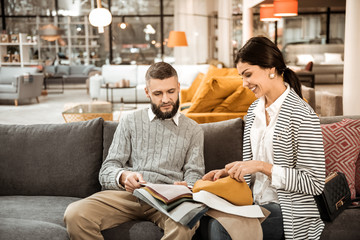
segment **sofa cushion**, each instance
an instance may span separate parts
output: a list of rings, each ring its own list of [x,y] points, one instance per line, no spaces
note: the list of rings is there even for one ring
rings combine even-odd
[[[45,196],[0,196],[0,239],[7,239],[17,240],[28,239],[68,239],[68,235],[63,221],[63,217],[66,207],[73,202],[79,200],[79,198],[67,197]]]
[[[50,66],[45,66],[44,69],[44,73],[46,73],[51,76],[54,76],[56,72],[56,66],[52,65]]]
[[[102,231],[102,235],[103,235],[105,240],[129,240],[133,239],[138,240],[161,239],[163,235],[163,230],[150,221],[131,221],[122,224],[116,227]],[[120,238],[118,237],[121,236]]]
[[[322,128],[324,144],[324,148],[326,164],[326,174],[337,171],[343,172],[346,176],[347,180],[348,181],[352,199],[356,197],[355,184],[355,165],[359,155],[360,151],[360,120],[345,119],[340,122],[321,126]]]
[[[238,76],[215,76],[209,79],[204,78],[192,100],[192,105],[189,109],[188,113],[195,112],[197,113],[202,112],[210,112],[223,101],[227,97],[231,94],[237,89],[239,85],[242,85],[242,79]]]
[[[219,105],[212,111],[215,112],[247,112],[247,111],[249,107],[257,98],[256,98],[254,93],[249,89],[248,88],[244,88],[241,84],[238,88]]]
[[[69,74],[72,75],[83,75],[83,72],[85,68],[86,70],[87,66],[83,65],[72,65],[70,66],[69,67]]]
[[[0,84],[0,93],[15,93],[17,92],[17,88],[18,87],[14,86],[14,84]]]
[[[205,170],[206,173],[212,170],[217,169],[223,168],[227,164],[234,161],[242,161],[243,133],[244,123],[241,118],[237,118],[219,122],[200,124],[204,132],[204,148]]]
[[[0,151],[0,195],[37,195],[60,196],[86,197],[100,190],[100,185],[98,179],[99,170],[101,166],[102,150],[102,134],[103,120],[99,118],[84,122],[78,122],[63,124],[19,125],[0,125],[0,140],[1,144]]]
[[[70,66],[60,65],[59,64],[56,68],[56,75],[69,75],[70,73]]]
[[[329,240],[350,239],[354,240],[356,239],[360,239],[360,233],[359,228],[360,224],[359,209],[345,209],[343,212],[338,215],[336,219],[332,222],[325,222],[325,227],[322,233],[321,238],[323,240]]]

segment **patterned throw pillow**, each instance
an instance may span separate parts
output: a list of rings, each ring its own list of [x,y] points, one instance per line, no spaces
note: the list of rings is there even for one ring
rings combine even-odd
[[[342,172],[346,175],[347,181],[348,181],[352,199],[356,197],[355,186],[355,173],[356,163],[359,155],[360,149],[360,120],[345,119],[340,122],[335,123],[331,124],[322,125],[322,131],[323,135],[325,156],[326,164],[326,174],[337,171]]]
[[[356,194],[359,196],[360,196],[360,154],[356,163],[356,168],[355,183]]]

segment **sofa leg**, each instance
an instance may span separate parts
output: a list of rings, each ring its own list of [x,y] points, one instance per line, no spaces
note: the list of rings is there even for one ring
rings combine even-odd
[[[37,103],[40,103],[39,98],[37,96],[36,99]]]
[[[14,101],[15,106],[18,106],[18,100],[16,98]]]

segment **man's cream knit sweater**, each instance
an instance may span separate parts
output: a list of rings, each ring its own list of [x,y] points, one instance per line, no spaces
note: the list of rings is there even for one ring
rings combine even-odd
[[[183,115],[180,114],[178,127],[172,120],[163,120],[155,118],[151,122],[148,115],[148,109],[142,109],[126,116],[121,120],[116,130],[108,155],[101,168],[99,178],[101,184],[104,189],[119,189],[116,177],[121,170],[127,170],[141,173],[145,181],[153,183],[165,183],[172,184],[176,181],[186,181],[190,186],[203,176],[204,172],[203,143],[203,132],[201,128],[197,123]]]

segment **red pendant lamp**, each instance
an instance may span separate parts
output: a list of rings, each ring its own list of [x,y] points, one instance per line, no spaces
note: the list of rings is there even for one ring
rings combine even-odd
[[[261,5],[260,6],[260,21],[277,21],[282,17],[276,16],[274,16],[274,5],[272,4],[263,4]]]
[[[298,14],[298,0],[274,0],[274,15],[276,16],[280,16],[284,17],[289,16],[297,16]]]

